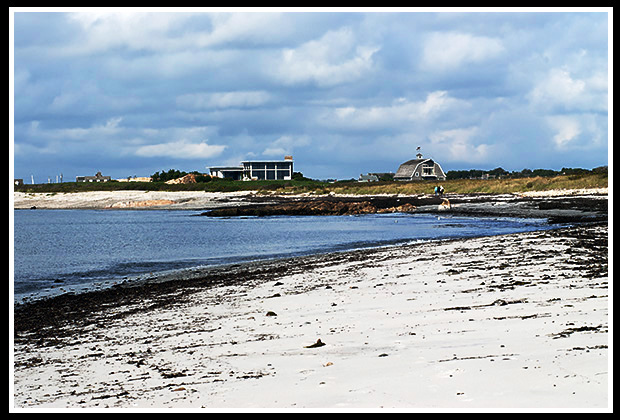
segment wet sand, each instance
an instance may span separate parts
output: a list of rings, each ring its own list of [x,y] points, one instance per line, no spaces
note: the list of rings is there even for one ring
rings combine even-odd
[[[196,270],[78,295],[66,295],[15,307],[13,331],[13,405],[18,410],[59,408],[252,409],[434,409],[561,409],[608,410],[612,403],[609,393],[609,312],[607,200],[599,196],[572,200],[513,201],[495,197],[493,208],[511,209],[525,218],[530,213],[579,217],[580,225],[546,231],[378,248]],[[486,208],[477,197],[463,197],[461,210],[472,211]]]

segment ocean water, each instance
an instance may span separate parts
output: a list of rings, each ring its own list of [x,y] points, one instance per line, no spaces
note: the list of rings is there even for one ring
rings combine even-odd
[[[77,292],[110,286],[119,281],[130,281],[144,275],[196,267],[354,249],[427,240],[495,235],[552,228],[543,219],[477,218],[406,214],[392,214],[349,216],[289,216],[214,218],[198,216],[196,211],[120,210],[14,210],[14,244],[13,289],[15,302],[68,292]]]

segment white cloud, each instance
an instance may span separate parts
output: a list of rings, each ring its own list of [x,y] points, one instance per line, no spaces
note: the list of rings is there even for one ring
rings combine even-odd
[[[458,101],[455,99],[450,97],[446,91],[436,91],[428,94],[425,101],[421,103],[414,105],[414,111],[417,111],[418,114],[424,118],[449,106],[456,103]]]
[[[166,50],[180,47],[188,42],[182,38],[173,37],[168,34],[169,29],[186,19],[190,15],[179,13],[148,13],[114,12],[81,12],[68,14],[69,19],[79,24],[83,30],[83,36],[65,48],[64,53],[75,54],[91,53],[121,46],[134,50],[149,50],[153,51]]]
[[[32,125],[31,129],[37,130],[39,135],[46,136],[50,138],[59,139],[86,140],[99,139],[103,137],[114,135],[119,133],[122,128],[119,126],[123,118],[121,117],[114,117],[109,119],[103,124],[96,124],[88,128],[83,128],[79,127],[43,130],[40,129],[40,124]]]
[[[285,135],[280,137],[276,140],[269,144],[267,148],[261,153],[265,156],[281,156],[282,158],[286,155],[292,154],[295,148],[303,146],[310,144],[310,138],[307,136],[302,136],[294,137],[289,135]]]
[[[579,122],[572,117],[568,116],[551,116],[546,119],[548,124],[556,133],[553,138],[555,145],[559,148],[564,148],[567,146],[581,134],[581,128]]]
[[[572,103],[583,94],[585,87],[585,81],[572,79],[568,71],[560,69],[552,69],[545,78],[538,83],[529,94],[531,101],[535,103]]]
[[[500,39],[482,36],[477,36],[466,33],[454,32],[434,32],[427,39],[424,46],[422,60],[423,66],[430,69],[438,69],[443,70],[454,69],[463,64],[481,62],[499,55],[505,50]]]
[[[145,50],[154,52],[192,50],[215,47],[230,43],[240,42],[246,44],[256,44],[282,42],[283,34],[289,33],[295,29],[290,19],[279,13],[195,13],[125,12],[94,11],[86,12],[68,13],[69,19],[79,25],[84,32],[79,41],[66,46],[61,52],[68,54],[83,54],[103,51],[113,48],[122,47],[136,51]],[[196,19],[201,20],[198,25]]]
[[[115,142],[126,129],[121,127],[122,117],[112,117],[102,124],[95,124],[89,127],[49,128],[37,121],[30,121],[24,129],[22,142],[16,142],[18,153],[23,153],[56,155],[61,154],[65,156],[79,154],[91,147],[96,148],[96,153],[106,155],[119,150]]]
[[[214,29],[209,33],[204,33],[197,37],[195,37],[197,45],[201,47],[217,45],[229,42],[259,43],[268,42],[281,41],[283,33],[287,33],[290,20],[285,18],[281,13],[214,13],[209,15]]]
[[[233,91],[231,92],[201,93],[194,93],[179,96],[176,101],[179,106],[192,109],[230,108],[243,108],[260,106],[270,101],[271,95],[265,91]]]
[[[180,141],[142,146],[136,149],[135,154],[142,157],[169,157],[183,159],[209,158],[220,155],[226,147],[225,145],[210,145],[205,142],[195,143],[190,143],[183,140]]]
[[[601,73],[596,73],[585,79],[581,79],[573,77],[570,72],[562,68],[553,68],[537,83],[527,95],[527,97],[532,105],[543,108],[548,108],[559,107],[572,110],[586,110],[607,111],[607,77]]]
[[[350,106],[331,109],[323,114],[320,119],[323,124],[333,127],[356,129],[387,128],[396,128],[401,124],[412,122],[420,122],[432,119],[446,111],[458,107],[469,108],[469,103],[452,97],[445,91],[435,91],[428,94],[423,101],[412,101],[401,97],[388,106],[366,107],[357,108]]]
[[[467,128],[462,128],[440,131],[434,133],[429,136],[432,148],[435,152],[435,158],[440,161],[447,158],[448,161],[457,161],[473,163],[478,163],[486,161],[490,154],[492,147],[487,144],[475,144],[474,140],[479,131],[478,127],[471,127]]]
[[[313,82],[320,86],[330,86],[357,80],[372,68],[373,63],[372,56],[379,48],[367,45],[357,45],[355,37],[352,30],[348,28],[343,28],[335,31],[330,31],[323,35],[320,39],[307,42],[295,49],[285,49],[280,55],[275,73],[277,79],[287,85],[299,83]]]

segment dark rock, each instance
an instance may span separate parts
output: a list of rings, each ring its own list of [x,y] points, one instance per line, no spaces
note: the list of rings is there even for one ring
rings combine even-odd
[[[308,346],[305,346],[305,348],[316,348],[320,347],[325,346],[325,343],[322,342],[320,338],[316,341],[317,342]]]

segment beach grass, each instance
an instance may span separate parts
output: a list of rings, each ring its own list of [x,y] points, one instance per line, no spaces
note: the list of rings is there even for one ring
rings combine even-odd
[[[312,187],[303,191],[298,188],[281,188],[275,191],[281,193],[297,193],[302,192],[320,194],[326,194],[332,192],[336,194],[351,195],[371,195],[400,194],[405,195],[432,194],[435,186],[441,184],[444,188],[446,193],[471,194],[487,193],[492,194],[498,194],[569,189],[583,189],[608,188],[608,179],[607,174],[585,174],[583,175],[566,175],[551,177],[512,178],[485,180],[475,179],[467,179],[436,181],[385,182],[362,183],[358,182],[341,182]]]

